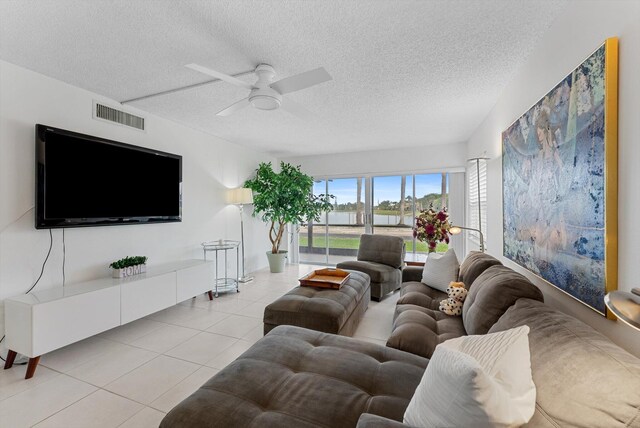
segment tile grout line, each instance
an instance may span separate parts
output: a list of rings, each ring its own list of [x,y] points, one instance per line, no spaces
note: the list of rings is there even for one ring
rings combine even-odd
[[[211,368],[215,368],[214,367],[206,366],[206,363],[202,364],[188,360],[185,359],[180,357],[170,355],[162,354],[163,355],[167,357],[190,363]],[[215,355],[212,359],[220,355],[221,354],[236,343],[236,342],[240,340],[238,338],[233,344],[225,348],[219,353]]]
[[[91,382],[84,380],[67,373],[63,373],[67,376],[79,381],[103,390],[108,391],[104,387],[117,380],[125,376],[133,371],[154,360],[163,354],[158,353],[151,351],[147,351],[152,353],[157,354],[148,360],[141,363],[132,369],[103,386],[99,386],[91,383]],[[79,367],[81,366],[76,366]]]
[[[151,407],[145,405],[144,407],[137,412],[135,413],[129,418],[124,421],[115,428],[117,428],[122,426],[139,414],[145,410],[147,408],[163,413],[165,416],[166,414],[166,413]]]
[[[105,388],[107,386],[119,380],[133,371],[133,370],[119,377],[106,385],[100,388],[107,392],[118,396],[142,405],[151,408],[150,404],[143,403],[132,398],[123,395],[114,391],[109,390]],[[165,393],[176,386],[198,370],[203,366],[199,364],[188,361],[183,360],[163,354],[156,355],[157,356],[143,364],[143,365],[147,364],[163,355],[168,358],[173,358],[190,363],[196,365],[200,366],[183,378],[169,388],[165,392]],[[142,366],[136,367],[136,369],[141,367]]]
[[[96,387],[95,386],[83,381],[80,381],[81,382],[93,387],[97,389],[83,396],[69,404],[61,409],[31,425],[31,427],[41,423],[75,404],[87,397],[97,392],[100,388]],[[79,380],[65,374],[63,374],[74,379],[75,380]]]
[[[48,370],[55,372],[56,374],[53,378],[46,381],[40,383],[34,384],[26,389],[19,391],[8,396],[2,399],[0,399],[0,403],[10,398],[32,389],[38,386],[48,382],[56,378],[63,373],[59,371],[43,365],[43,364],[40,365],[44,366]]]
[[[208,366],[202,365],[198,369],[182,380],[177,384],[162,394],[148,405],[145,405],[148,407],[166,414],[166,413],[168,413],[163,410],[157,408],[152,405],[153,403],[166,394],[172,389],[176,387],[185,382],[190,376],[194,374],[199,370],[203,368],[211,369],[216,371],[217,372],[221,371],[219,369]]]

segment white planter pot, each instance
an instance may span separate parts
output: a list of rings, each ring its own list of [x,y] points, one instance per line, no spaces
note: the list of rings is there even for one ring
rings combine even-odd
[[[123,278],[140,274],[146,272],[146,264],[140,264],[138,265],[130,266],[125,268],[117,269],[112,269],[112,278]]]
[[[270,268],[270,272],[275,273],[280,273],[284,271],[285,263],[287,256],[287,251],[280,250],[276,255],[270,251],[266,252],[268,259]]]

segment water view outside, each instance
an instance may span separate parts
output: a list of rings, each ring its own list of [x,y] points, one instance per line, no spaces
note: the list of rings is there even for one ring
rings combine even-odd
[[[432,204],[435,210],[447,205],[448,193],[448,174],[437,174],[374,177],[370,179],[360,178],[345,178],[316,181],[313,191],[316,195],[327,193],[335,195],[334,210],[322,216],[321,221],[301,226],[299,238],[300,261],[313,263],[324,262],[332,265],[346,259],[353,259],[357,254],[360,236],[370,226],[374,234],[400,236],[405,240],[408,253],[427,254],[427,245],[414,239],[412,233],[415,215],[419,210],[427,208]],[[371,186],[371,201],[366,200],[366,186]],[[446,251],[447,245],[443,243],[438,245],[437,251]],[[369,204],[371,216],[366,215],[369,210],[365,209],[365,204]]]

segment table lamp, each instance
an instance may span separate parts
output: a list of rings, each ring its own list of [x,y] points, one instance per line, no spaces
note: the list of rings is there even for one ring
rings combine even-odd
[[[480,241],[480,243],[479,248],[481,252],[485,252],[483,233],[478,229],[467,227],[460,226],[454,225],[456,226],[451,226],[450,230],[449,228],[449,233],[453,235],[456,235],[461,233],[463,229],[466,230],[474,231],[479,233]]]
[[[608,309],[619,319],[633,328],[640,330],[640,288],[634,288],[631,292],[619,291],[612,291],[605,296],[605,303]]]
[[[238,280],[239,282],[244,283],[252,281],[255,278],[245,275],[245,259],[244,242],[243,219],[243,208],[245,204],[253,204],[253,194],[251,189],[247,188],[237,188],[229,190],[228,199],[229,204],[233,204],[238,206],[241,220],[241,233],[242,267],[242,276]]]

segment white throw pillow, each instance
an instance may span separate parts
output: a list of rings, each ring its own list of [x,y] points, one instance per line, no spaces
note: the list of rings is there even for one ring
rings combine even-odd
[[[474,336],[466,336],[449,340],[437,346],[422,378],[404,414],[404,423],[416,427],[510,427],[523,425],[531,419],[535,411],[536,389],[532,379],[528,338],[529,326],[523,326],[501,332]]]
[[[421,282],[433,288],[446,292],[450,282],[457,281],[459,268],[459,263],[456,255],[453,249],[450,249],[443,254],[433,252],[428,254],[424,267],[422,278]]]

